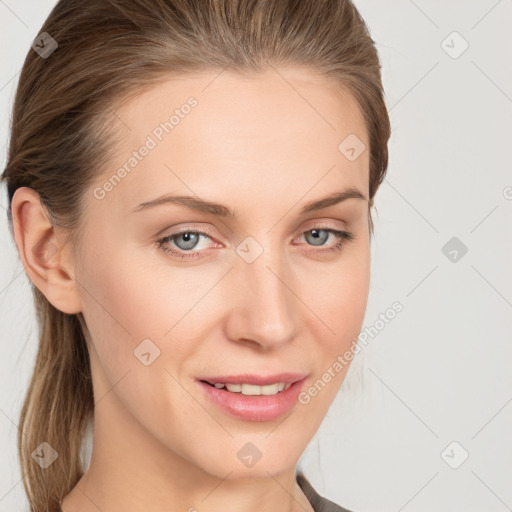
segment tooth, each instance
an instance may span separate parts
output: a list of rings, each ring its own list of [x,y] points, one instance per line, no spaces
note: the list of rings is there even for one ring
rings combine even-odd
[[[242,390],[242,385],[238,384],[226,384],[226,387],[228,391],[233,392],[241,392]]]
[[[279,391],[279,384],[273,384],[271,385],[261,386],[261,394],[264,395],[274,395],[278,393]]]
[[[288,389],[291,385],[291,383],[286,384],[284,383],[277,383],[269,385],[261,386],[253,385],[244,383],[240,384],[228,384],[217,383],[213,385],[219,389],[225,386],[228,391],[237,393],[241,393],[245,395],[250,395],[254,396],[263,395],[274,395],[284,390]]]
[[[247,395],[260,395],[261,393],[261,386],[246,384],[245,383],[241,385],[241,390],[242,394]]]
[[[287,383],[284,388],[284,390],[286,390],[290,388],[291,387],[291,383]]]

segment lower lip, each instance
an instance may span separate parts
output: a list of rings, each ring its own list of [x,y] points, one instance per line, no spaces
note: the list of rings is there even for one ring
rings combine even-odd
[[[204,382],[198,381],[200,385],[210,400],[218,406],[224,411],[233,416],[248,421],[272,421],[287,413],[294,405],[297,401],[306,378],[292,384],[288,389],[273,395],[244,395],[240,393],[229,392],[225,388],[219,389]]]

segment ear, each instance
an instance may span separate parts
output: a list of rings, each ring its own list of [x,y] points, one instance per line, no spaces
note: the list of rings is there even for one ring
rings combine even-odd
[[[32,282],[45,296],[54,307],[67,314],[74,314],[83,311],[76,281],[74,280],[72,254],[71,249],[66,243],[62,234],[53,227],[40,200],[39,195],[35,190],[27,187],[20,187],[15,192],[11,203],[14,235],[17,246],[24,268]]]

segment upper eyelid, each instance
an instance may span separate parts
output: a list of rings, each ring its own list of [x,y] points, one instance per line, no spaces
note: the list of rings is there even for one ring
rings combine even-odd
[[[159,236],[160,239],[176,237],[184,233],[197,233],[204,236],[204,235],[213,240],[217,241],[217,239],[208,229],[202,228],[186,227],[182,229],[181,228],[166,235]]]
[[[308,232],[314,229],[331,229],[339,231],[346,231],[347,229],[345,224],[343,221],[337,220],[338,223],[342,223],[344,225],[329,225],[329,221],[320,221],[314,220],[312,225],[300,231],[300,235],[306,232]],[[209,229],[201,227],[197,227],[190,225],[183,228],[177,228],[178,230],[162,236],[163,237],[178,235],[183,233],[192,232],[196,232],[202,234],[208,235],[212,239],[218,239]]]

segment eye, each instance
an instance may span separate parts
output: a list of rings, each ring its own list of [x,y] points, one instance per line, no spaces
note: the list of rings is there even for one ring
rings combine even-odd
[[[321,249],[317,251],[307,251],[310,252],[315,252],[322,253],[320,252],[340,251],[346,243],[354,238],[353,234],[347,231],[324,227],[316,227],[303,233],[304,238],[306,239],[307,243],[317,247],[319,246],[323,247],[325,243],[331,237],[338,241],[326,249]]]
[[[212,237],[205,232],[193,230],[184,230],[166,236],[160,239],[156,242],[158,248],[162,250],[167,254],[171,254],[181,259],[188,259],[200,257],[209,248],[202,246],[208,240],[213,241]],[[354,238],[353,234],[347,231],[324,227],[316,227],[302,233],[308,245],[322,248],[311,251],[307,249],[306,253],[325,253],[333,251],[340,251],[346,243]],[[325,242],[334,237],[335,244],[324,248]],[[215,242],[213,246],[219,246]]]
[[[213,240],[208,234],[200,231],[185,230],[167,236],[157,241],[157,246],[165,252],[163,253],[170,253],[181,259],[199,257],[201,252],[207,249],[201,246],[204,240]],[[174,244],[174,247],[168,243]]]

